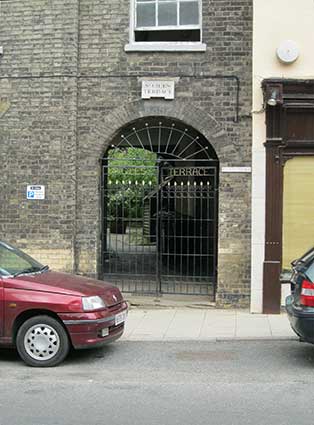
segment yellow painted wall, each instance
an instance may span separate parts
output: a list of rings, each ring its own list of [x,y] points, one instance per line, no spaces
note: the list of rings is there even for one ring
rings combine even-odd
[[[313,53],[314,37],[314,0],[302,0],[298,2],[295,0],[254,0],[253,37],[253,110],[256,111],[260,110],[263,102],[262,98],[261,81],[265,78],[314,78],[314,57]],[[295,63],[288,65],[283,64],[276,58],[276,50],[283,40],[293,40],[299,47],[300,55]]]
[[[309,248],[314,245],[314,157],[297,157],[290,160],[285,164],[284,171],[283,234],[283,268],[290,268],[291,261],[299,257]]]

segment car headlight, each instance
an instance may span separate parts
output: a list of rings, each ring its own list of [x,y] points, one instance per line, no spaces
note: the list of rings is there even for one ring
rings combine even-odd
[[[102,298],[98,296],[92,296],[90,297],[83,297],[82,300],[83,310],[86,311],[96,310],[101,309],[106,307],[106,305]]]

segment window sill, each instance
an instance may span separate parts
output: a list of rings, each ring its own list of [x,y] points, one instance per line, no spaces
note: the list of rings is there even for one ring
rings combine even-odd
[[[157,51],[192,52],[206,52],[206,44],[199,42],[135,42],[133,43],[126,44],[124,49],[126,52]]]

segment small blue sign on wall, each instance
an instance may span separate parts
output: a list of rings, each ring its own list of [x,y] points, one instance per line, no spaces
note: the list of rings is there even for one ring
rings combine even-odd
[[[45,186],[41,185],[28,185],[27,188],[27,199],[30,200],[41,200],[45,199]]]

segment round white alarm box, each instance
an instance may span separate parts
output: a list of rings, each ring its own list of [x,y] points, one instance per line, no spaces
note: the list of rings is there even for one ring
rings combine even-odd
[[[299,49],[297,45],[294,41],[290,40],[284,40],[277,49],[277,56],[282,63],[289,64],[295,62],[299,56]]]

